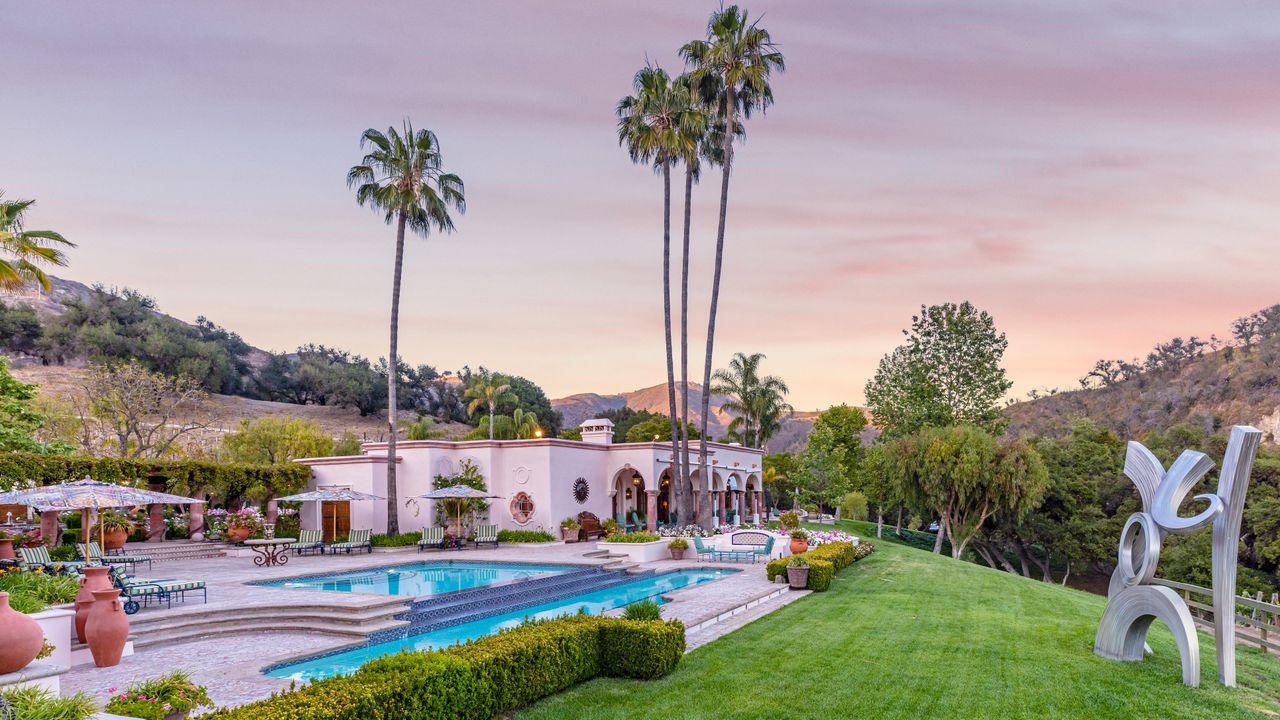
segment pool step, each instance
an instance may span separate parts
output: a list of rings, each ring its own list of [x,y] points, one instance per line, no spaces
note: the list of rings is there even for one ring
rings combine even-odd
[[[408,621],[398,617],[406,612],[407,606],[401,598],[389,598],[383,601],[354,606],[331,605],[322,603],[305,603],[207,607],[187,605],[179,612],[160,609],[150,610],[131,617],[131,635],[136,647],[152,647],[220,635],[251,634],[273,631],[297,631],[314,632],[362,639],[372,633],[385,632],[407,627]]]

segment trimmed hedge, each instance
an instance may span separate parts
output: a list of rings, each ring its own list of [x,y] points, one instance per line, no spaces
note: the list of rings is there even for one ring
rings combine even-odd
[[[292,493],[305,486],[311,475],[310,467],[295,464],[259,465],[187,460],[127,459],[123,458],[49,455],[29,453],[0,453],[0,490],[7,490],[15,478],[30,480],[41,486],[89,477],[104,482],[126,481],[139,486],[153,478],[165,478],[168,489],[179,494],[186,494],[203,489],[212,494],[237,497],[266,489],[280,495]]]
[[[539,530],[504,530],[498,531],[498,540],[502,543],[532,543],[553,542],[560,539],[545,531]]]
[[[678,663],[685,649],[684,626],[678,621],[646,622],[583,615],[527,623],[515,629],[442,650],[429,652],[404,652],[369,661],[352,675],[324,679],[295,690],[237,708],[223,709],[205,717],[223,720],[417,720],[421,718],[451,718],[459,720],[488,720],[597,676],[654,679],[669,673]]]
[[[808,589],[816,591],[824,591],[829,588],[836,572],[871,554],[874,550],[874,544],[863,541],[856,546],[848,542],[838,542],[828,543],[801,554],[809,560]],[[767,577],[771,581],[780,576],[785,576],[789,557],[783,557],[769,561],[766,567]]]

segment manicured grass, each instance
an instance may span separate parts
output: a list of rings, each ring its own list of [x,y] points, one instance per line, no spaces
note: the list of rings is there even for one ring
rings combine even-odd
[[[516,716],[522,720],[673,718],[1125,718],[1256,718],[1280,715],[1280,660],[1242,647],[1238,653],[1239,688],[1231,691],[1218,685],[1212,638],[1201,636],[1202,687],[1183,688],[1177,651],[1169,632],[1158,622],[1148,637],[1156,655],[1136,665],[1103,660],[1091,652],[1104,598],[889,543],[880,543],[876,553],[838,574],[829,591],[802,599],[686,656],[674,674],[654,682],[595,680],[538,703]],[[874,526],[842,522],[846,530],[874,540]]]

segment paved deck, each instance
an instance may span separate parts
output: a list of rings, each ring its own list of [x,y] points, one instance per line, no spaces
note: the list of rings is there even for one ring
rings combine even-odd
[[[386,595],[332,592],[248,585],[252,582],[433,560],[488,560],[589,565],[607,564],[606,559],[583,557],[595,548],[595,543],[567,544],[558,543],[538,546],[505,545],[497,549],[417,552],[413,550],[354,555],[292,557],[285,567],[257,568],[250,557],[209,558],[158,565],[149,577],[205,579],[209,592],[208,605],[192,599],[171,609],[145,608],[136,617],[190,618],[194,622],[213,609],[242,608],[248,618],[243,633],[194,639],[177,644],[142,649],[113,668],[77,667],[62,678],[64,692],[83,691],[105,701],[110,688],[122,689],[132,682],[153,678],[178,669],[191,672],[196,682],[207,686],[216,704],[229,706],[263,698],[288,687],[291,682],[261,675],[260,668],[282,661],[355,644],[349,639],[312,632],[275,632],[267,625],[255,627],[251,618],[254,611],[284,606],[339,605],[355,608],[387,603]],[[743,571],[722,579],[667,594],[672,601],[663,608],[664,617],[679,618],[691,629],[687,638],[691,650],[808,593],[787,591],[784,585],[767,582],[763,563],[700,563],[688,559],[644,564],[640,569],[662,571],[695,567],[729,567]]]

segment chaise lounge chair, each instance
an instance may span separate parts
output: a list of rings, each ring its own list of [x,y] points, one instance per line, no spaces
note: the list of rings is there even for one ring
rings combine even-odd
[[[75,544],[77,554],[88,564],[127,565],[131,571],[136,570],[136,565],[143,562],[147,563],[149,571],[152,566],[152,557],[145,555],[105,555],[97,542]]]
[[[315,552],[323,555],[324,551],[323,534],[321,530],[300,530],[298,541],[290,546],[295,556]]]
[[[114,586],[120,589],[124,612],[128,615],[134,614],[153,599],[159,604],[163,602],[170,609],[175,595],[185,603],[185,593],[198,591],[202,593],[203,602],[207,603],[207,589],[204,580],[160,579],[139,578],[127,575],[122,565],[112,566],[109,576]]]
[[[51,558],[48,548],[42,545],[35,547],[28,547],[18,548],[19,556],[19,566],[26,566],[30,568],[38,567],[50,572],[60,568],[66,570],[73,570],[86,565],[81,561],[58,561]]]
[[[434,527],[424,527],[422,531],[422,536],[417,544],[417,548],[420,552],[430,547],[432,548],[443,549],[445,545],[445,540],[444,536],[445,528],[436,526]]]
[[[372,550],[371,539],[372,529],[351,530],[347,542],[335,543],[331,543],[328,550],[332,553],[342,550],[349,554],[357,550],[365,550],[371,554]]]
[[[498,526],[496,525],[481,525],[477,527],[474,543],[476,547],[485,543],[491,543],[495,548],[499,547],[498,532]]]

